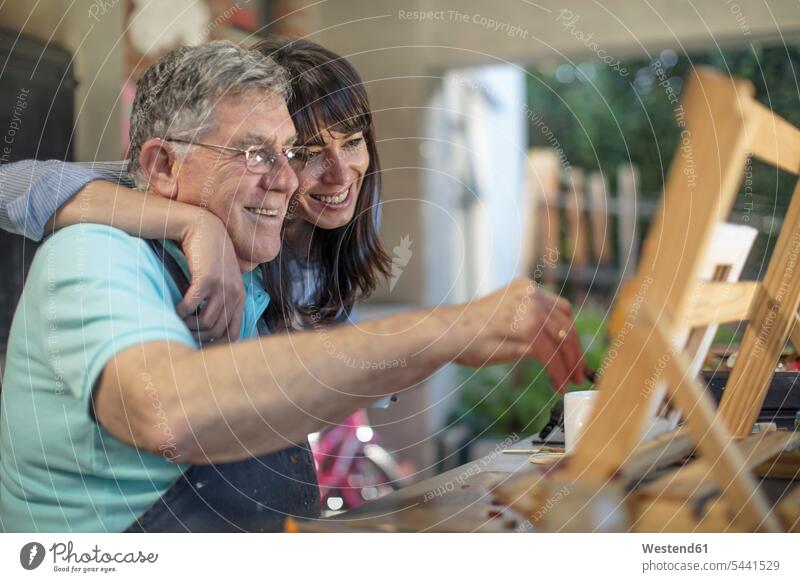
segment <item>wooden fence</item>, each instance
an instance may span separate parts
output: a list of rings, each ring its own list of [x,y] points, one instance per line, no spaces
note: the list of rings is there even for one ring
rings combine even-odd
[[[568,282],[572,290],[613,291],[619,281],[635,271],[639,251],[641,228],[640,222],[649,221],[655,212],[657,203],[641,199],[638,193],[638,169],[631,165],[621,165],[617,170],[616,196],[610,191],[608,178],[600,171],[587,172],[579,168],[565,167],[554,150],[543,148],[529,151],[527,163],[528,195],[523,264],[526,272],[544,283],[555,286]]]
[[[656,212],[659,196],[640,196],[638,169],[631,164],[620,165],[616,171],[616,192],[610,191],[608,178],[600,171],[585,171],[562,162],[554,149],[536,148],[529,151],[527,158],[527,195],[525,200],[522,272],[576,299],[589,291],[599,298],[605,295],[610,299],[620,281],[633,274],[637,264],[641,238]],[[762,236],[762,244],[768,244],[775,238],[783,223],[783,216],[774,212],[745,210],[731,212],[731,221],[754,226]]]

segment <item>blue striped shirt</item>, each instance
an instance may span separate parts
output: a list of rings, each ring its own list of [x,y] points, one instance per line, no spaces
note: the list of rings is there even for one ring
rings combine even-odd
[[[40,161],[34,160],[25,160],[0,166],[0,226],[3,230],[35,240],[41,240],[47,223],[51,220],[57,209],[75,195],[88,183],[95,180],[105,180],[133,187],[133,183],[127,171],[127,161],[82,163],[67,163],[57,160]]]

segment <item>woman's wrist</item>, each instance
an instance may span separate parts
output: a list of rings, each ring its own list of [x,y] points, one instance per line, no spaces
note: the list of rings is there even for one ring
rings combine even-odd
[[[159,199],[159,207],[163,200],[165,205],[163,209],[165,219],[162,237],[184,244],[200,232],[218,232],[227,234],[224,225],[220,219],[211,212],[202,207],[161,197],[157,194],[148,193],[146,195],[153,199]],[[149,201],[145,204],[152,208],[156,206]]]
[[[175,201],[170,201],[169,216],[165,233],[167,238],[181,242],[185,242],[210,221],[214,221],[221,222],[218,218],[204,208],[197,206]]]

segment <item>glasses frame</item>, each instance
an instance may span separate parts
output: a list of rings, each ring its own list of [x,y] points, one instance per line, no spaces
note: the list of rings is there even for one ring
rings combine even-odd
[[[266,149],[262,146],[254,145],[244,149],[232,147],[174,138],[164,138],[164,141],[193,145],[228,152],[233,152],[237,155],[243,156],[245,161],[245,168],[252,173],[261,175],[267,174],[273,170],[278,158],[282,156],[286,158],[287,162],[291,161],[296,155],[298,150],[303,149],[299,147],[282,148],[279,152],[270,152],[265,159],[268,166],[263,172],[255,169],[259,164],[263,164],[263,161],[257,161],[253,162],[255,152]]]

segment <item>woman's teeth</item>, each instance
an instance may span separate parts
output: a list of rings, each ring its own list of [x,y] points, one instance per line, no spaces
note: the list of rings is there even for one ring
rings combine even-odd
[[[253,213],[261,215],[267,216],[278,217],[279,211],[277,210],[261,208],[256,208],[248,207],[247,210]]]
[[[312,194],[310,196],[326,204],[340,204],[346,200],[349,192],[349,189],[345,190],[339,194],[332,196],[327,196]]]

